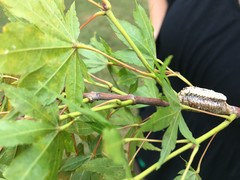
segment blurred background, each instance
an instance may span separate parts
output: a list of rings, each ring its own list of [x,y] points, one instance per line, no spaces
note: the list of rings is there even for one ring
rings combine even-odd
[[[119,41],[113,33],[106,17],[99,17],[82,29],[79,39],[80,42],[88,43],[90,38],[96,33],[109,43],[114,50],[123,47],[122,43]],[[114,12],[117,18],[126,20],[132,23],[133,23],[133,18],[132,13],[135,6],[135,1],[133,0],[110,0],[110,1],[112,5],[113,12]],[[76,10],[81,24],[85,22],[89,17],[99,10],[98,8],[91,4],[86,0],[75,0],[76,5]],[[2,27],[7,23],[7,19],[2,10],[1,8],[0,11],[0,28],[2,32]],[[138,0],[138,1],[147,11],[147,0]],[[74,1],[74,0],[65,0],[67,10],[70,6]],[[101,0],[94,0],[97,2],[101,3]]]

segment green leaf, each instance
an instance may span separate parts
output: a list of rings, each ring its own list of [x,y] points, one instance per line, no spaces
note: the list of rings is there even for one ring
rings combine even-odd
[[[178,109],[180,112],[181,108],[180,101],[177,94],[173,89],[171,86],[169,81],[165,73],[166,71],[166,69],[170,62],[171,62],[172,56],[170,56],[163,62],[165,63],[161,66],[157,63],[155,61],[155,64],[160,71],[160,73],[155,73],[155,74],[160,81],[160,84],[162,87],[163,92],[167,99],[170,104],[170,108],[171,107],[174,109]]]
[[[80,48],[79,53],[86,58],[83,59],[90,73],[95,73],[100,71],[107,67],[108,63],[108,59],[101,55],[95,52],[83,49],[81,49]],[[111,55],[111,49],[109,46],[101,37],[97,38],[96,35],[95,36],[91,38],[90,42],[90,46],[91,46],[107,54]]]
[[[144,123],[141,127],[141,131],[145,132],[148,131],[154,131],[152,132],[163,130],[163,129],[168,127],[173,119],[178,113],[177,111],[173,111],[170,107],[163,108],[159,107],[156,112],[151,116],[149,120]]]
[[[162,142],[162,150],[160,154],[160,158],[158,162],[159,167],[160,167],[167,157],[175,147],[177,138],[178,131],[178,127],[180,120],[181,116],[181,112],[179,111],[175,111],[176,113],[171,122],[167,130],[164,134]]]
[[[113,125],[122,126],[126,125],[133,124],[136,122],[139,122],[140,118],[133,114],[129,109],[125,108],[121,108],[111,116],[110,121]]]
[[[141,31],[135,26],[128,22],[123,20],[119,20],[120,23],[123,27],[132,40],[142,53],[148,56],[153,57],[153,55],[151,51],[148,46],[144,40],[144,36],[143,36]],[[111,23],[111,26],[118,38],[127,46],[131,49],[130,45],[128,43],[118,29]]]
[[[66,24],[69,29],[70,33],[73,37],[74,40],[77,40],[80,33],[80,28],[79,28],[80,26],[76,12],[75,7],[75,3],[74,1],[70,8],[66,14]]]
[[[96,173],[92,172],[84,171],[85,172],[80,172],[76,171],[71,177],[71,180],[102,180],[103,178],[102,176]]]
[[[62,166],[60,170],[61,171],[72,171],[80,167],[80,165],[81,167],[83,163],[89,160],[90,160],[91,156],[92,155],[86,155],[88,156],[83,156],[71,157],[66,160]]]
[[[64,14],[65,8],[64,0],[54,0],[56,4],[57,5],[59,10],[60,10],[62,14]]]
[[[164,61],[162,66],[157,65],[160,67],[158,67],[160,72],[160,76],[161,75],[166,78],[167,78],[166,75],[166,70],[169,65],[170,64],[173,57],[172,55],[171,55],[167,57]],[[157,62],[156,64],[158,64]]]
[[[95,130],[96,132],[101,133],[104,128],[111,128],[112,126],[105,118],[98,113],[86,108],[87,109],[79,108],[78,107],[78,111],[82,113],[82,115],[83,113],[85,118],[84,122],[88,123],[91,127],[91,128]]]
[[[49,89],[53,91],[58,93],[56,94],[60,94],[64,86],[65,82],[66,75],[69,63],[70,60],[72,55],[74,55],[74,49],[63,54],[59,57],[48,64],[45,65],[37,70],[33,72],[28,74],[20,83],[20,87],[23,87],[29,89],[42,98],[46,104],[47,104],[54,101],[56,97],[47,90],[46,87],[51,88]],[[56,64],[51,64],[54,63]]]
[[[136,23],[140,29],[144,38],[144,42],[148,48],[149,52],[151,52],[152,57],[156,57],[156,50],[154,37],[153,32],[153,28],[148,16],[147,15],[145,11],[140,5],[136,3],[136,9],[133,13],[134,18]]]
[[[85,57],[84,62],[85,63],[87,67],[89,72],[91,73],[95,73],[100,71],[107,67],[108,61],[105,57],[101,55],[91,51],[82,49],[78,51],[80,52],[79,53],[83,56]]]
[[[5,147],[5,148],[1,150],[0,156],[0,160],[1,164],[4,164],[8,166],[14,158],[16,155],[17,151],[17,147]]]
[[[138,78],[133,85],[132,83],[129,88],[129,94],[131,94],[137,91],[138,87],[138,81],[139,83]]]
[[[140,96],[146,97],[159,98],[159,91],[156,85],[156,82],[154,80],[148,79],[144,79],[138,84],[140,84],[140,88],[139,86],[137,90],[134,94]]]
[[[0,89],[4,90],[5,93],[8,98],[9,98],[12,105],[15,109],[22,113],[30,116],[36,119],[47,121],[53,124],[57,124],[58,120],[56,115],[57,113],[57,111],[53,111],[54,109],[50,110],[52,106],[49,107],[49,109],[43,106],[41,100],[32,93],[25,89],[21,88],[15,88],[15,87],[4,84],[0,84]]]
[[[117,179],[124,179],[125,175],[125,172],[122,166],[117,164],[113,163],[113,161],[107,158],[97,158],[89,161],[85,161],[85,162],[81,167],[76,170],[79,171],[87,171],[94,172],[108,176],[108,178]]]
[[[134,82],[136,82],[138,78],[137,75],[136,75],[133,73],[129,71],[124,68],[123,68],[119,71],[118,76],[119,78],[118,83],[118,84],[123,85],[129,87],[131,87],[129,86],[136,83]]]
[[[187,139],[193,143],[196,143],[196,139],[193,137],[192,133],[189,129],[185,121],[182,116],[182,115],[180,116],[179,129],[180,131],[183,136]]]
[[[99,54],[92,51],[82,49],[78,51],[80,52],[79,53],[86,58],[83,59],[83,60],[86,65],[88,69],[88,72],[93,73],[99,72],[100,71],[107,67],[108,63],[108,60],[103,56]]]
[[[72,102],[76,105],[81,106],[82,102],[82,96],[84,89],[84,83],[81,71],[79,60],[79,56],[76,54],[74,54],[71,59],[70,62],[67,73],[66,84],[66,95],[68,100]],[[77,111],[76,110],[76,109],[70,106],[69,108],[71,112]]]
[[[160,153],[161,149],[148,142],[144,142],[144,144],[142,146],[143,149],[145,150],[158,151],[159,151]],[[138,143],[138,145],[139,147],[142,143]]]
[[[104,129],[103,134],[103,143],[104,151],[108,157],[114,161],[115,163],[120,164],[125,164],[126,162],[123,147],[122,140],[120,134],[114,129]]]
[[[75,126],[77,134],[80,136],[83,135],[81,136],[86,136],[92,134],[94,132],[90,125],[89,124],[84,122],[84,121],[78,121],[74,124],[76,124],[76,128]],[[82,116],[81,119],[82,120]]]
[[[137,56],[135,52],[133,50],[127,49],[125,50],[119,50],[113,53],[112,55],[116,58],[128,64],[130,64],[135,65],[140,67],[144,67],[144,66]],[[144,55],[146,59],[147,59],[149,63],[153,65],[153,63],[152,58],[146,55]]]
[[[54,141],[55,137],[56,139],[57,133],[55,132],[43,137],[42,138],[42,139],[23,152],[15,158],[7,169],[3,174],[7,179],[12,180],[18,179],[19,180],[30,180],[34,179],[37,180],[48,179],[48,175],[51,175],[53,170],[53,166],[55,166],[56,156],[56,151],[58,151],[58,147],[55,143],[59,142],[58,140]]]
[[[180,103],[179,99],[177,95],[170,85],[167,81],[168,80],[162,79],[162,86],[163,92],[167,99],[170,104],[171,108],[176,109],[180,111],[181,109]]]
[[[199,174],[192,170],[189,170],[187,173],[186,178],[185,176],[185,180],[201,180],[202,179],[199,175]],[[181,180],[181,178],[185,170],[182,170],[178,172],[179,175],[178,176],[173,179],[175,180]]]
[[[14,146],[20,144],[29,144],[34,142],[42,136],[54,130],[54,127],[50,126],[50,125],[40,121],[35,122],[33,121],[25,120],[22,120],[18,121],[13,121],[15,122],[7,121],[0,121],[0,145],[3,146]]]
[[[63,133],[62,131],[62,138],[63,136],[62,141],[64,148],[65,152],[67,155],[71,153],[75,153],[74,143],[73,141],[73,137],[74,135],[64,131]]]
[[[49,173],[46,178],[48,180],[58,180],[58,174],[60,167],[62,163],[63,150],[63,144],[62,140],[64,139],[64,135],[65,134],[62,133],[58,134],[52,143],[50,148],[49,153],[51,157],[48,160],[49,165],[50,169]]]
[[[108,43],[102,38],[95,35],[93,35],[95,36],[90,39],[90,44],[99,50],[105,53],[110,55],[112,54],[112,50]]]
[[[67,42],[75,42],[76,39],[76,35],[75,31],[72,31],[72,26],[69,26],[69,22],[72,22],[71,25],[75,24],[76,26],[78,22],[72,10],[74,7],[71,8],[67,16],[66,20],[65,21],[65,16],[62,14],[63,6],[60,1],[56,1],[37,0],[39,1],[33,0],[24,1],[6,0],[1,0],[0,2],[10,13],[19,18],[21,18],[37,26],[40,30],[44,32],[60,39]]]

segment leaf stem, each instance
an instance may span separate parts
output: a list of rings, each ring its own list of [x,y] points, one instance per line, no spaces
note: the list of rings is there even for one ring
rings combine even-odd
[[[75,121],[73,120],[59,127],[58,128],[59,131],[63,131],[64,130],[71,126]],[[63,116],[62,114],[60,117]]]
[[[196,145],[194,148],[192,153],[188,162],[185,170],[181,178],[181,180],[185,180],[187,173],[193,161],[195,156],[197,153],[199,149],[199,145]]]

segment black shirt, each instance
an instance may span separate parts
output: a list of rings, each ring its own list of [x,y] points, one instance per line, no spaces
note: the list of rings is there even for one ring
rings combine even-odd
[[[159,59],[163,59],[172,54],[174,57],[170,65],[173,70],[178,71],[196,86],[212,89],[226,95],[228,99],[227,102],[232,105],[240,106],[240,7],[237,0],[172,0],[169,4],[169,8],[161,29],[157,42],[157,50]],[[231,180],[240,179],[240,121],[237,120],[217,135],[210,146],[203,160],[200,175],[204,179],[224,179]],[[184,117],[195,138],[197,138],[222,122],[222,119],[209,116],[204,114],[184,112]],[[188,161],[190,156],[191,151],[182,154],[181,157],[177,157],[168,162],[159,170],[148,176],[147,179],[158,179],[169,180],[174,178],[180,170],[185,168],[185,163],[182,158]],[[151,152],[141,151],[139,158],[141,158],[149,166],[158,160],[159,153],[155,154]],[[170,80],[176,92],[180,90],[186,85],[176,78]],[[200,149],[193,163],[193,168],[197,169],[197,164],[202,153],[206,146],[207,142],[201,144]],[[150,138],[161,138],[158,132]]]

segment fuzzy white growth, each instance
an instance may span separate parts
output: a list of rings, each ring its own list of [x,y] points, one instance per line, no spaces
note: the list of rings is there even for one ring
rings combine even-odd
[[[180,91],[179,96],[180,100],[187,95],[192,95],[206,98],[219,100],[223,101],[226,101],[227,99],[227,97],[221,93],[215,92],[215,91],[203,88],[195,87],[188,87],[184,88],[184,89]]]

